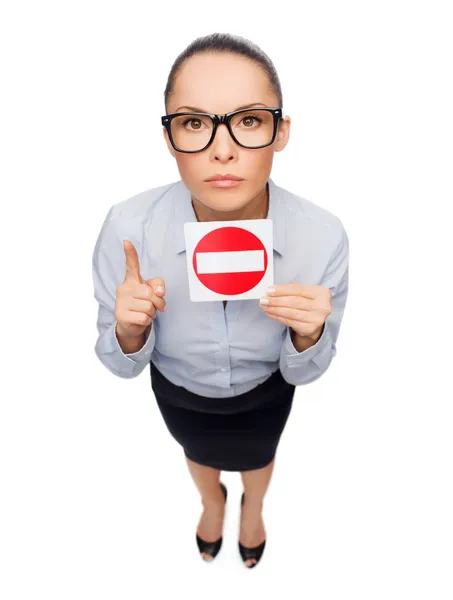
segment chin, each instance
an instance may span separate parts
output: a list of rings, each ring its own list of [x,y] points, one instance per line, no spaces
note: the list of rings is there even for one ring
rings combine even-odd
[[[233,202],[231,198],[229,199],[226,198],[222,201],[214,202],[207,199],[206,200],[202,199],[201,202],[207,207],[215,211],[222,212],[231,212],[235,211],[240,210],[245,207],[248,203],[250,199],[237,199]]]

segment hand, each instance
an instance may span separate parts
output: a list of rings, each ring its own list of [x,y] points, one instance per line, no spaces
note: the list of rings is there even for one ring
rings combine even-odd
[[[124,282],[116,288],[116,296],[115,317],[117,322],[116,329],[117,335],[130,338],[141,336],[156,317],[156,310],[165,311],[166,301],[162,298],[165,294],[165,281],[161,278],[155,278],[144,281],[140,273],[139,258],[135,246],[128,240],[124,240],[123,245],[126,256],[126,272]],[[157,286],[162,286],[163,291],[158,290]]]
[[[330,289],[323,286],[307,284],[291,283],[278,285],[272,284],[276,291],[265,296],[269,301],[269,305],[260,305],[264,312],[270,317],[292,328],[295,333],[302,337],[318,338],[326,320],[332,311],[331,300],[332,295]]]

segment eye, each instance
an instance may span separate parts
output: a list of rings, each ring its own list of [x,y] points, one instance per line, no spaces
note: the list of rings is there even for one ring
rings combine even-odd
[[[260,123],[263,123],[263,119],[260,117],[253,115],[246,115],[241,119],[241,123],[245,121],[249,123],[254,120]],[[246,128],[248,128],[251,126],[246,124]]]
[[[182,126],[186,129],[186,124],[190,123],[194,123],[198,124],[194,128],[190,128],[189,130],[196,131],[198,131],[203,128],[201,127],[204,123],[203,122],[200,118],[195,118],[191,117],[186,119],[182,122]]]

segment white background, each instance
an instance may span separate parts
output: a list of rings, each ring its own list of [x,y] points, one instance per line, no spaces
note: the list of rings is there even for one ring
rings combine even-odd
[[[190,7],[148,2],[79,2],[5,2],[0,13],[1,98],[1,232],[2,282],[0,458],[0,596],[4,599],[139,599],[176,597],[350,599],[451,599],[453,595],[452,386],[452,259],[451,230],[453,121],[451,7],[449,2],[365,2],[191,3]],[[312,385],[297,387],[293,411],[281,441],[264,511],[268,540],[262,562],[250,572],[242,565],[236,546],[241,486],[239,473],[222,473],[229,490],[223,549],[212,565],[202,562],[195,544],[195,530],[202,506],[180,449],[164,425],[151,390],[148,369],[138,379],[124,380],[109,373],[94,355],[97,305],[92,294],[91,262],[94,243],[109,206],[144,190],[180,179],[162,136],[163,93],[169,69],[179,53],[196,37],[217,31],[240,34],[255,42],[272,58],[282,82],[285,112],[293,118],[290,142],[284,151],[276,154],[272,174],[276,183],[334,212],[342,219],[350,239],[350,291],[335,358],[328,372]]]

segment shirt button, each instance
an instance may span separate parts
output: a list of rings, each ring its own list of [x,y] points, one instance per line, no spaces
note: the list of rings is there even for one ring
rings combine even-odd
[[[222,373],[223,372],[228,371],[226,370],[228,369],[223,367],[219,369]]]

